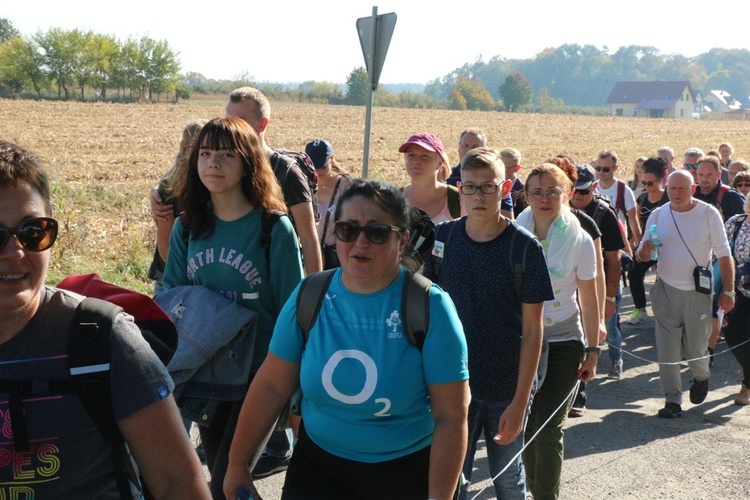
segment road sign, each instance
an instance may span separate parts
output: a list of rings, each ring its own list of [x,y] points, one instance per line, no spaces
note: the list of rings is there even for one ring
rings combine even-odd
[[[371,77],[372,87],[374,91],[377,87],[397,19],[396,13],[387,13],[389,14],[375,15],[370,17],[360,18],[356,21],[356,25],[365,62],[368,73]],[[373,25],[375,25],[374,42],[373,39]],[[377,12],[375,7],[374,12]]]

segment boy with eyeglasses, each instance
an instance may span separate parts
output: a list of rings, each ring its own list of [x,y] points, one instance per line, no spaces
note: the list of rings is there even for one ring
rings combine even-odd
[[[461,181],[458,185],[468,215],[437,227],[436,234],[449,234],[445,241],[437,241],[433,254],[425,263],[424,274],[448,292],[455,304],[465,332],[469,354],[470,384],[472,399],[469,409],[469,432],[468,447],[463,472],[467,480],[471,479],[474,456],[478,439],[484,433],[488,454],[490,472],[493,478],[518,454],[510,467],[493,481],[497,497],[525,499],[525,478],[520,451],[523,445],[523,433],[540,355],[543,335],[542,314],[544,301],[554,297],[547,267],[541,246],[534,237],[501,214],[501,205],[511,188],[511,182],[506,179],[504,165],[498,152],[491,148],[477,148],[468,152],[461,161]],[[529,243],[512,247],[525,249],[525,264],[519,298],[514,282],[510,261],[511,244],[514,233],[516,238],[525,238]],[[466,497],[466,486],[461,490],[461,499]]]

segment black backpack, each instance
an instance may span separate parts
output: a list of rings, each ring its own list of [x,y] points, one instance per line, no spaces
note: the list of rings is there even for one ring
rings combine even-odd
[[[522,292],[523,276],[525,269],[525,260],[528,246],[532,240],[537,239],[534,235],[523,227],[509,223],[508,228],[512,230],[509,253],[509,262],[513,277],[514,287],[519,302],[522,302]],[[445,253],[452,235],[458,223],[458,219],[438,224],[435,229],[435,244],[432,255],[432,274],[435,278],[435,283],[440,286],[443,261]]]
[[[404,318],[404,331],[405,337],[409,344],[421,351],[429,328],[430,316],[430,295],[431,281],[421,275],[408,271],[403,282],[401,312]],[[331,269],[314,273],[304,279],[301,283],[296,300],[296,309],[297,323],[303,335],[303,349],[309,338],[309,334],[317,319],[325,295],[336,269]],[[301,406],[302,392],[299,387],[293,396],[289,406],[290,414],[301,415]]]
[[[430,315],[429,295],[432,282],[423,276],[412,272],[408,270],[403,283],[401,310],[404,320],[404,331],[405,337],[409,344],[421,351],[429,327]],[[304,346],[309,338],[309,334],[317,319],[325,294],[336,270],[336,268],[311,274],[302,281],[296,300],[296,309],[297,323],[303,335]]]
[[[20,452],[28,450],[30,445],[23,410],[23,397],[46,395],[76,394],[105,439],[113,447],[112,458],[115,465],[115,479],[121,498],[125,499],[149,497],[147,489],[140,479],[138,471],[127,445],[116,423],[112,404],[110,378],[111,332],[113,320],[124,309],[107,301],[86,297],[76,308],[73,321],[68,333],[68,360],[71,378],[61,380],[0,380],[0,391],[10,394],[9,404],[15,451]],[[159,358],[168,364],[171,353]],[[151,339],[144,336],[151,344]]]
[[[317,174],[311,159],[306,153],[282,149],[274,149],[275,155],[273,159],[274,164],[273,169],[279,183],[283,190],[289,174],[289,170],[296,165],[304,174],[312,195],[312,202],[314,217],[316,222],[320,219],[320,215],[318,207],[317,197],[318,181]],[[286,167],[282,167],[283,157],[287,157]]]

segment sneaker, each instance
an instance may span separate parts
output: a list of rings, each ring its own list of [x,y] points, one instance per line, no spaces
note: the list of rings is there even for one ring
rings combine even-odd
[[[568,416],[570,418],[578,418],[583,416],[586,410],[585,406],[583,407],[577,407],[573,406],[569,411]]]
[[[607,375],[607,378],[613,380],[618,380],[621,378],[622,370],[622,360],[612,363],[611,369]]]
[[[708,384],[708,379],[702,381],[698,381],[693,378],[692,384],[690,390],[690,402],[696,405],[702,403],[705,399],[707,395],[709,389]]]
[[[646,309],[635,309],[631,315],[631,317],[627,320],[627,324],[634,325],[641,323],[647,316]]]
[[[252,472],[253,479],[261,479],[283,471],[287,470],[291,457],[276,457],[264,452],[261,456]]]
[[[664,408],[658,411],[658,418],[667,418],[671,419],[679,417],[682,415],[682,410],[680,405],[675,403],[666,403]]]

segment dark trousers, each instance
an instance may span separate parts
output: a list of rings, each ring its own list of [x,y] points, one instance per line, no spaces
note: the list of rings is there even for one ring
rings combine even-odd
[[[523,453],[523,461],[526,472],[527,486],[536,500],[556,499],[559,495],[560,479],[564,451],[563,428],[573,397],[568,397],[577,380],[577,372],[583,357],[583,343],[577,341],[549,342],[546,376],[540,388],[534,396],[528,421],[525,432],[525,441],[530,444]],[[554,414],[553,418],[532,441],[533,436],[549,417]],[[567,398],[567,402],[555,413],[555,409]]]
[[[244,400],[220,403],[208,427],[198,426],[206,457],[206,462],[211,476],[210,487],[213,499],[224,499],[223,488],[224,479],[228,465],[228,456],[237,423],[240,410]]]
[[[725,338],[735,357],[743,370],[743,386],[750,388],[750,342],[736,348],[734,348],[740,344],[750,339],[750,300],[737,290],[735,301],[735,306],[728,324],[725,331]]]
[[[647,302],[644,282],[646,272],[654,265],[658,263],[652,260],[647,262],[637,262],[629,272],[628,277],[630,289],[635,309],[645,309]]]
[[[430,446],[401,458],[375,463],[366,463],[345,459],[329,453],[318,446],[310,439],[301,422],[298,439],[286,475],[282,496],[282,500],[341,499],[373,500],[390,499],[409,499],[422,500],[428,497],[428,483]]]

